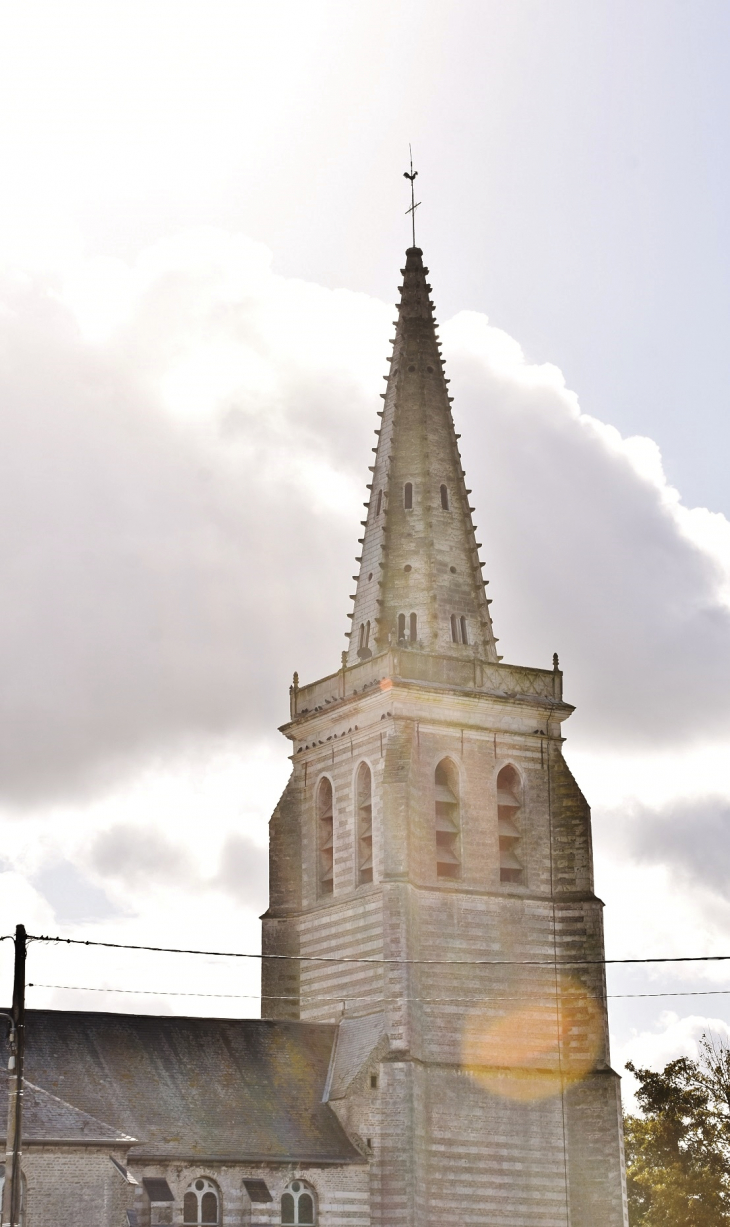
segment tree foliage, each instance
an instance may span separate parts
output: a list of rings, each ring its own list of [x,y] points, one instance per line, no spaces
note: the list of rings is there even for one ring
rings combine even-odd
[[[730,1222],[730,1050],[724,1042],[704,1036],[697,1062],[683,1057],[668,1063],[661,1072],[636,1068],[631,1062],[626,1066],[640,1082],[637,1098],[643,1115],[625,1117],[625,1131],[630,1227],[719,1227]]]

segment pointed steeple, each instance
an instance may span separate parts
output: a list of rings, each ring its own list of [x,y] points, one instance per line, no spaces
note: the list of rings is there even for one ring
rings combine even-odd
[[[498,661],[473,522],[452,415],[427,275],[419,247],[407,250],[393,348],[376,448],[364,531],[347,661],[349,665],[398,645],[429,653],[475,657],[488,662]]]

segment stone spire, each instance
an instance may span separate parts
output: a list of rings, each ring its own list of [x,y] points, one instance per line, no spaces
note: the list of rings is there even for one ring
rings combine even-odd
[[[472,516],[452,415],[427,276],[419,247],[407,250],[392,354],[375,454],[361,553],[347,663],[351,665],[398,644],[417,651],[498,661]]]

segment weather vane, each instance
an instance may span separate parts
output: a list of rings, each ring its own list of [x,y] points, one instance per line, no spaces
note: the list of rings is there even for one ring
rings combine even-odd
[[[411,188],[411,206],[406,210],[406,214],[410,213],[412,218],[412,244],[414,248],[416,247],[415,234],[415,209],[420,206],[420,202],[415,202],[414,189],[414,182],[419,172],[413,170],[412,151],[410,143],[409,145],[410,167],[410,172],[404,172],[404,177],[410,180]]]

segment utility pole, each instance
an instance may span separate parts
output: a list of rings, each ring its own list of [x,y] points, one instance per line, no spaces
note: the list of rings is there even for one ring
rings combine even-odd
[[[26,931],[24,925],[17,925],[15,937],[14,978],[13,991],[11,1039],[11,1054],[8,1066],[8,1112],[4,1185],[2,1203],[2,1227],[19,1227],[21,1207],[21,1179],[24,1042],[25,1036],[25,971],[27,944]]]

